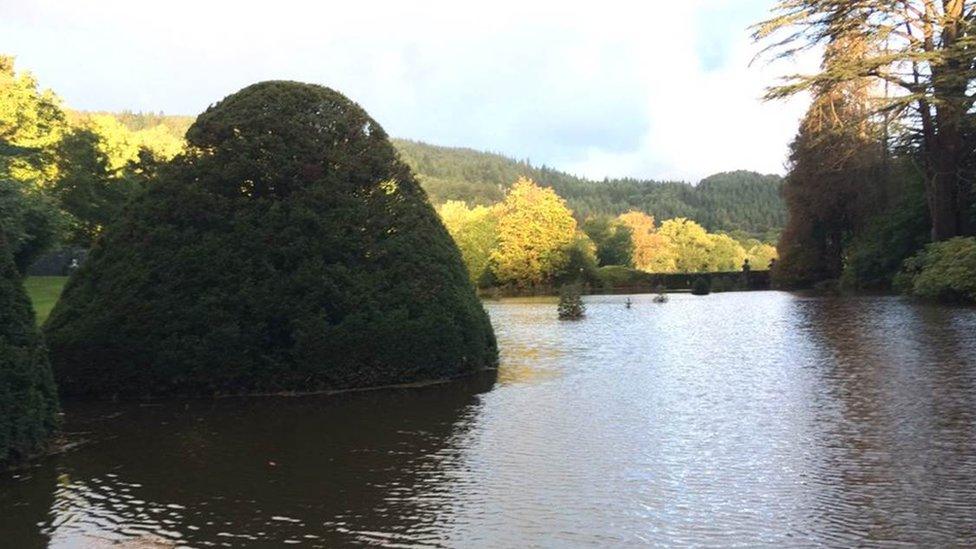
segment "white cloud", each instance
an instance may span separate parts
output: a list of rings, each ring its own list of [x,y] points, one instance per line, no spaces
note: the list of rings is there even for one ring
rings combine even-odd
[[[763,104],[758,98],[775,73],[748,64],[755,51],[743,26],[762,13],[769,0],[700,0],[625,2],[538,2],[504,0],[475,7],[452,1],[414,2],[235,2],[192,0],[157,2],[101,0],[0,2],[0,31],[7,49],[76,108],[155,110],[194,114],[223,96],[254,81],[279,77],[331,85],[362,104],[392,135],[496,151],[594,177],[617,176],[696,179],[716,171],[739,169],[779,172],[804,102]]]

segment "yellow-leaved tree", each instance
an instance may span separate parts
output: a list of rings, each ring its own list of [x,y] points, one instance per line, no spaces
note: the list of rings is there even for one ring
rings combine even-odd
[[[748,249],[747,254],[750,261],[750,265],[753,270],[768,270],[770,266],[771,261],[778,258],[778,253],[776,247],[767,243],[757,242]]]
[[[75,113],[76,127],[93,132],[98,138],[98,150],[103,154],[108,163],[107,168],[114,174],[130,163],[138,159],[140,149],[149,150],[160,159],[169,160],[179,153],[185,143],[182,139],[171,134],[164,126],[160,125],[136,131],[131,130],[114,115],[97,113],[93,114]]]
[[[496,225],[496,219],[492,209],[484,206],[477,206],[470,208],[463,201],[448,201],[438,208],[438,213],[459,249],[472,281],[477,284],[482,280],[489,265],[490,256],[497,242]]]
[[[619,216],[618,220],[631,229],[631,237],[633,245],[633,264],[635,268],[647,272],[660,273],[673,272],[675,268],[675,258],[667,240],[655,230],[655,221],[653,216],[636,210],[632,210]]]
[[[745,250],[741,244],[727,234],[709,234],[708,237],[710,241],[709,260],[705,270],[719,272],[728,272],[737,271],[741,269],[745,261],[747,254]]]
[[[492,267],[496,280],[503,284],[512,283],[521,286],[547,283],[566,266],[569,260],[568,249],[576,238],[577,224],[565,202],[552,189],[540,187],[529,179],[522,177],[509,190],[504,201],[496,206],[498,214],[497,228],[498,244],[491,256]]]
[[[66,130],[67,126],[60,99],[50,90],[41,90],[37,81],[31,73],[25,71],[15,72],[13,56],[0,54],[0,177],[26,184],[31,188],[42,188],[57,177],[57,168],[53,157],[54,149]]]
[[[674,266],[670,272],[680,272],[684,273],[708,271],[712,245],[712,241],[704,228],[695,222],[684,218],[673,218],[662,223],[658,233],[668,241],[670,250],[673,255]]]

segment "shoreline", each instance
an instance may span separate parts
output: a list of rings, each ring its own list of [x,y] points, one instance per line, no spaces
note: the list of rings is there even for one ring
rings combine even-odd
[[[290,398],[341,395],[341,394],[388,390],[415,389],[447,384],[470,379],[493,372],[497,374],[498,366],[489,368],[482,368],[471,372],[448,377],[400,383],[361,387],[353,387],[337,389],[327,389],[312,391],[289,391],[215,394],[209,395],[162,395],[158,397],[106,398],[90,398],[74,396],[61,397],[61,402],[82,403],[93,403],[124,402],[141,403],[148,405],[165,402],[188,401],[211,401],[231,399],[267,398]]]

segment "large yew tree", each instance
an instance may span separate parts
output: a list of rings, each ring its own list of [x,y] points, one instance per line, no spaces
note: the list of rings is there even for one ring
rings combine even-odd
[[[96,241],[87,261],[71,279],[46,325],[56,377],[65,394],[100,397],[304,392],[368,387],[455,377],[495,366],[498,352],[489,319],[473,289],[456,248],[409,168],[401,161],[383,129],[362,108],[334,90],[310,84],[274,81],[255,84],[229,96],[201,114],[187,132],[187,149],[158,173]]]

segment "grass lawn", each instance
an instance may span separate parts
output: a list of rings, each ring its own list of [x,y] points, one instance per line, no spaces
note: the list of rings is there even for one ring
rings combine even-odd
[[[57,276],[40,276],[38,277],[27,277],[24,284],[29,297],[32,300],[36,315],[38,325],[43,324],[57,301],[68,278]]]

